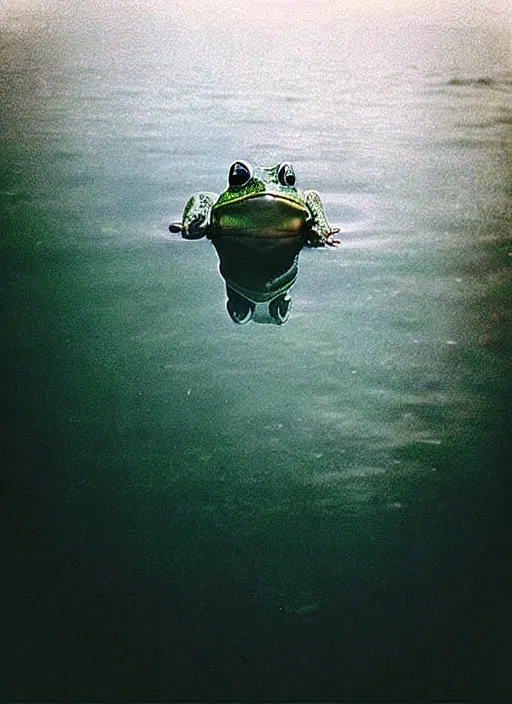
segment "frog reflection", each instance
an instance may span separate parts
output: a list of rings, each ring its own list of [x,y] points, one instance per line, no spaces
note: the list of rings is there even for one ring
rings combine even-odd
[[[288,319],[291,307],[291,299],[288,292],[297,278],[299,253],[305,245],[315,247],[338,244],[332,237],[338,231],[329,225],[318,193],[312,190],[300,191],[295,185],[296,179],[293,167],[286,162],[270,167],[253,166],[246,161],[237,161],[229,168],[228,187],[220,196],[209,191],[193,194],[185,205],[182,222],[169,225],[170,232],[180,232],[185,239],[198,239],[205,236],[212,241],[220,260],[220,272],[226,283],[228,313],[235,323],[244,324],[250,321],[282,324]]]

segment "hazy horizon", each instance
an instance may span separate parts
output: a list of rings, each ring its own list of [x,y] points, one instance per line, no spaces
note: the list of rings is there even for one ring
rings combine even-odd
[[[47,15],[82,13],[93,11],[98,15],[128,14],[139,12],[149,15],[156,13],[165,15],[185,13],[189,17],[195,15],[198,21],[229,21],[244,17],[248,12],[252,13],[259,7],[262,13],[281,11],[307,13],[313,9],[317,13],[319,5],[326,6],[330,13],[343,17],[371,15],[381,18],[388,16],[392,19],[412,16],[421,21],[447,22],[455,24],[480,23],[499,23],[508,22],[512,27],[512,10],[510,4],[504,0],[488,0],[476,3],[472,0],[433,0],[427,4],[421,0],[259,0],[241,3],[236,0],[174,0],[170,3],[163,0],[129,0],[125,2],[115,0],[107,5],[101,0],[87,0],[78,3],[67,0],[5,0],[0,7],[0,21],[43,17]]]

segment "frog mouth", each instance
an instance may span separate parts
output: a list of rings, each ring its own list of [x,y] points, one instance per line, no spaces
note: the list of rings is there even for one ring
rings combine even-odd
[[[255,236],[297,236],[302,230],[308,215],[306,208],[295,200],[284,195],[265,192],[245,195],[214,207],[212,214],[212,225],[219,233],[248,234]]]

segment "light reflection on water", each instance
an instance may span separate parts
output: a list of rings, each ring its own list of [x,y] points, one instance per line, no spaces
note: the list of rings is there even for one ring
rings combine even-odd
[[[414,694],[465,698],[506,691],[505,662],[498,652],[502,598],[488,587],[503,578],[499,499],[506,439],[501,401],[508,384],[507,330],[510,215],[511,75],[505,27],[447,26],[357,20],[345,24],[337,3],[283,3],[257,15],[249,2],[230,6],[235,14],[205,16],[196,5],[175,4],[175,12],[102,14],[70,7],[35,30],[7,27],[1,75],[4,168],[1,195],[5,219],[7,350],[10,366],[11,452],[22,502],[14,516],[19,583],[31,582],[47,601],[29,611],[38,628],[25,638],[25,658],[15,655],[8,695],[15,698],[312,699]],[[331,222],[342,229],[339,249],[302,251],[291,319],[284,326],[235,328],[224,311],[224,288],[210,243],[175,240],[166,231],[193,190],[223,190],[229,165],[237,157],[268,165],[286,159],[294,163],[301,187],[320,190]],[[14,615],[10,633],[28,622],[25,600]],[[68,653],[57,655],[56,641],[68,643]]]

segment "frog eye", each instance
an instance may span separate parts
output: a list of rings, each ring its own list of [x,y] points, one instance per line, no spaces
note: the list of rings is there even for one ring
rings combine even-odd
[[[279,167],[278,174],[278,179],[281,184],[285,186],[293,187],[295,185],[296,179],[295,173],[293,167],[289,163],[284,163]]]
[[[228,183],[230,187],[239,187],[244,185],[252,178],[252,167],[246,162],[238,161],[233,163],[229,170],[228,179]]]

